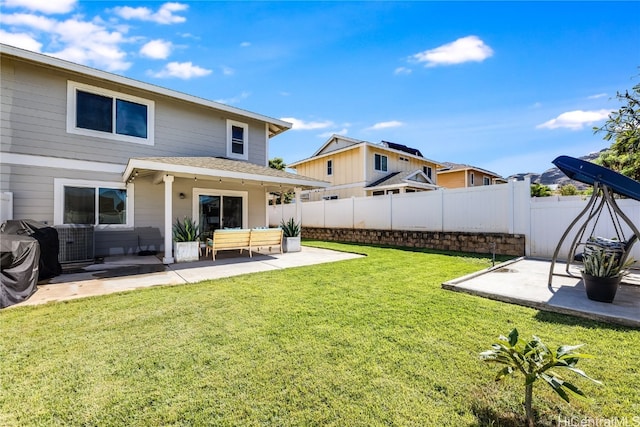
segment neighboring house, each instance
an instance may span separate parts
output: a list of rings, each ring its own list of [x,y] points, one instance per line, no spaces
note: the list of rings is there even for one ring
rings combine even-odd
[[[507,183],[507,181],[499,175],[493,172],[484,169],[469,165],[444,162],[443,167],[437,170],[438,184],[445,188],[461,188],[500,184]]]
[[[13,195],[13,219],[33,219],[58,227],[61,233],[67,229],[90,229],[92,242],[76,258],[136,253],[141,250],[164,252],[163,262],[172,263],[172,226],[176,218],[193,217],[207,234],[219,228],[268,226],[267,202],[271,192],[295,191],[298,198],[301,190],[325,186],[323,181],[268,168],[269,139],[291,128],[287,122],[95,69],[5,45],[0,45],[2,119],[0,125],[0,193]],[[60,247],[73,242],[62,235]]]
[[[302,199],[310,201],[391,194],[432,190],[437,188],[436,171],[441,164],[423,157],[421,151],[399,144],[383,141],[379,145],[338,135],[332,135],[310,158],[295,162],[288,165],[300,174],[331,183],[327,188],[306,190],[302,192]]]

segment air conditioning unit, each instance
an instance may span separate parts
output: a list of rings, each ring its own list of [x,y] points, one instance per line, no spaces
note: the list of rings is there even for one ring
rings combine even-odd
[[[58,232],[59,244],[59,262],[62,263],[88,261],[93,261],[95,256],[95,250],[94,227],[91,225],[67,225],[55,227]]]

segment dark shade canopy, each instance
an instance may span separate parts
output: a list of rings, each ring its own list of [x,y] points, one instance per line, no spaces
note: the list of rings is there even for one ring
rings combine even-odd
[[[640,201],[640,182],[634,180],[610,169],[601,166],[590,162],[568,156],[558,156],[552,163],[562,171],[569,178],[592,186],[596,181],[608,187],[614,192],[638,201]]]

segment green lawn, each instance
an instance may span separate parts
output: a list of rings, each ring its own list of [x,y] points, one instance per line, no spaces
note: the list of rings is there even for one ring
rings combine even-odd
[[[480,361],[478,354],[515,326],[528,339],[533,333],[551,346],[585,343],[585,351],[599,357],[581,361],[578,367],[604,383],[603,387],[578,378],[574,381],[591,398],[568,405],[556,397],[548,386],[538,383],[534,386],[534,402],[540,425],[554,425],[559,420],[614,419],[640,422],[640,331],[530,309],[444,290],[439,286],[442,282],[490,266],[489,258],[317,242],[307,242],[313,245],[367,254],[363,259],[255,274],[188,285],[155,288],[34,307],[6,309],[0,312],[0,425],[220,425],[225,426],[292,425],[375,426],[379,425],[426,426],[522,425],[524,389],[521,377],[494,383],[497,367]]]

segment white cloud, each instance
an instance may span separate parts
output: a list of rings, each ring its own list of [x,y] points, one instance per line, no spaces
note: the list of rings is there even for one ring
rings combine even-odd
[[[251,46],[251,43],[246,41],[241,43],[240,42],[240,47],[247,47]]]
[[[229,76],[235,74],[235,70],[232,68],[227,66],[223,66],[221,67],[223,75]]]
[[[318,134],[318,137],[324,138],[328,138],[335,134],[335,135],[339,135],[346,136],[348,132],[348,129],[346,128],[341,129],[343,130],[325,132],[320,134]]]
[[[450,43],[412,55],[411,59],[415,60],[419,62],[424,62],[426,67],[433,67],[443,65],[451,65],[469,62],[481,62],[493,55],[493,50],[480,39],[476,36],[467,36],[456,40]]]
[[[44,33],[54,41],[56,46],[60,46],[57,51],[47,51],[43,53],[78,63],[93,66],[110,71],[122,71],[128,69],[131,65],[126,59],[126,54],[119,46],[127,41],[120,31],[109,31],[99,19],[93,22],[79,20],[81,17],[73,18],[62,21],[32,14],[19,13],[3,15],[3,24],[10,25],[15,29],[14,36],[2,38],[7,43],[22,43],[20,47],[40,52],[43,45],[38,39]]]
[[[593,95],[587,97],[587,99],[598,99],[607,97],[607,94],[605,93],[602,93]]]
[[[23,33],[8,33],[1,29],[0,30],[0,38],[4,44],[6,44],[20,48],[36,52],[40,52],[43,45],[31,36],[31,35]]]
[[[34,12],[39,12],[47,14],[70,13],[75,7],[78,1],[74,0],[5,0],[2,6],[9,8],[24,8]]]
[[[561,114],[557,117],[539,125],[535,128],[544,129],[550,129],[565,128],[573,130],[579,130],[588,125],[592,125],[597,122],[606,119],[611,112],[608,110],[602,109],[595,111],[588,111],[578,110],[566,112]]]
[[[152,73],[153,76],[159,78],[174,77],[184,79],[189,79],[209,75],[212,71],[195,65],[191,62],[170,62],[160,71],[156,73]]]
[[[403,122],[397,121],[393,121],[379,122],[368,128],[365,130],[378,130],[391,128],[403,126],[404,124]]]
[[[145,56],[150,58],[157,59],[166,59],[169,55],[173,46],[171,42],[159,39],[158,39],[147,42],[140,50],[140,53]]]
[[[186,21],[186,17],[175,15],[175,13],[185,11],[189,6],[181,3],[169,2],[170,3],[165,3],[155,12],[146,7],[132,7],[128,6],[116,7],[113,10],[117,15],[127,20],[136,20],[149,21],[161,24],[171,24],[182,23]]]
[[[57,57],[82,64],[90,64],[109,71],[123,71],[130,67],[131,63],[126,61],[126,54],[120,47],[126,40],[122,33],[115,31],[110,32],[104,26],[90,22],[71,19],[56,23],[53,31],[58,41],[63,43],[66,47],[61,50],[50,54]]]
[[[397,75],[407,75],[412,73],[412,69],[404,67],[398,67],[394,70],[394,74]]]
[[[225,104],[229,105],[236,104],[243,100],[247,98],[252,94],[248,91],[244,91],[239,95],[231,98],[221,99],[216,100],[216,102]]]
[[[324,129],[333,126],[333,122],[329,121],[315,121],[305,122],[304,120],[288,117],[290,118],[281,118],[281,120],[292,123],[292,130],[307,130]]]
[[[2,20],[4,25],[20,26],[27,27],[37,30],[50,32],[53,31],[56,25],[59,21],[49,18],[37,15],[24,13],[3,15]]]

